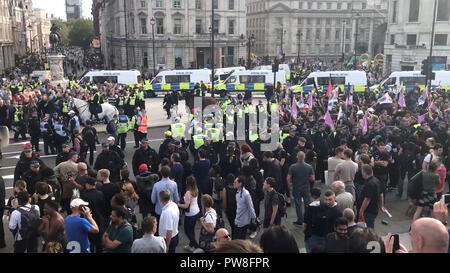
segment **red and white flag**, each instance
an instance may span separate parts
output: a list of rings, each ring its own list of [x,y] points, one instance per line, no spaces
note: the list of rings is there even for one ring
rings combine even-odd
[[[332,83],[331,82],[331,77],[329,80],[328,91],[327,89],[327,94],[326,94],[329,99],[330,97],[330,96],[333,91]]]

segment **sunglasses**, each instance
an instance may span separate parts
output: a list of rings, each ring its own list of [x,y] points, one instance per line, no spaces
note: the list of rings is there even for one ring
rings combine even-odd
[[[223,239],[230,239],[231,238],[229,234],[228,234],[224,236]]]

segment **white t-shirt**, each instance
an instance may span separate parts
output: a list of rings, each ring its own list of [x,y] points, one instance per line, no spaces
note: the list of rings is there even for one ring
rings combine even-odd
[[[172,231],[172,238],[178,235],[178,226],[180,215],[178,205],[171,201],[167,205],[163,207],[162,212],[160,219],[159,226],[159,236],[163,237],[165,240],[166,238],[167,231]]]
[[[434,153],[430,153],[426,155],[423,161],[424,163],[428,163],[429,164],[433,158],[434,159],[438,157],[438,155],[437,157]]]
[[[211,209],[211,210],[205,213],[205,223],[208,224],[213,224],[214,228],[216,227],[217,214],[215,210],[213,209]]]
[[[186,196],[189,195],[190,195],[190,203],[189,212],[184,214],[186,215],[184,216],[189,216],[189,217],[197,215],[200,211],[198,204],[198,196],[193,198],[189,191],[187,191],[184,197],[184,200],[186,200]]]
[[[21,214],[19,210],[17,209],[12,212],[9,223],[9,229],[12,230],[16,230],[18,226],[19,230],[21,227]],[[26,205],[18,208],[23,208],[24,210],[29,211],[32,209],[34,209],[40,217],[40,211],[38,206],[36,205],[30,206],[32,205],[28,204]],[[17,232],[14,239],[16,240],[14,241],[20,241],[23,239],[22,238],[19,233],[20,232]]]

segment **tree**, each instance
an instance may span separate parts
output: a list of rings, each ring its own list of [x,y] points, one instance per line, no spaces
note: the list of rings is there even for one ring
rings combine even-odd
[[[68,35],[69,45],[74,46],[79,46],[84,48],[88,48],[90,46],[91,42],[94,37],[94,32],[93,21],[88,19],[70,19],[67,23],[70,29]]]

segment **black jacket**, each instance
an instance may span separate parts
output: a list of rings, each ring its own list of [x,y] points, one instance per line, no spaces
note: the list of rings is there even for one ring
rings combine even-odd
[[[36,118],[31,118],[29,121],[29,132],[30,136],[35,137],[39,137],[40,135],[40,123],[38,119]]]
[[[30,170],[27,170],[23,175],[23,179],[27,184],[27,190],[30,195],[33,195],[35,192],[35,188],[37,183],[42,181],[40,172],[36,173]]]
[[[136,176],[137,192],[139,196],[138,205],[139,205],[139,209],[141,214],[145,214],[154,213],[154,206],[152,202],[151,201],[151,194],[154,184],[159,180],[159,176],[156,174],[152,174],[149,172],[144,174]]]
[[[98,171],[98,170],[103,169],[108,169],[110,172],[110,178],[111,182],[116,182],[120,181],[120,171],[123,166],[124,166],[124,162],[123,160],[116,152],[112,151],[102,151],[97,157],[96,161],[94,165],[94,169]]]
[[[125,156],[123,152],[118,146],[114,145],[109,147],[110,151],[114,151],[115,152],[123,159],[125,158]]]
[[[69,160],[69,155],[70,151],[69,153],[62,152],[58,154],[56,158],[55,165],[56,166],[57,166],[61,163]]]
[[[89,203],[89,207],[92,212],[93,219],[95,220],[98,226],[101,233],[105,230],[107,222],[110,222],[105,220],[103,216],[105,213],[105,202],[103,193],[101,191],[94,189],[91,190],[87,190],[81,191],[80,196],[82,200]]]
[[[171,143],[174,141],[172,138],[166,138],[160,146],[159,151],[159,158],[161,159],[166,158],[170,158],[169,145]]]
[[[30,165],[32,161],[37,161],[40,163],[40,167],[42,168],[46,167],[46,166],[40,158],[39,160],[39,155],[37,154],[33,154],[31,158],[27,158],[23,152],[22,152],[20,156],[19,161],[17,162],[14,174],[14,182],[23,178],[26,171],[30,170]]]
[[[142,147],[134,152],[132,163],[133,173],[136,177],[139,173],[139,166],[142,164],[147,164],[148,167],[150,167],[152,173],[157,173],[160,161],[158,155],[155,150],[149,147],[145,150]]]

